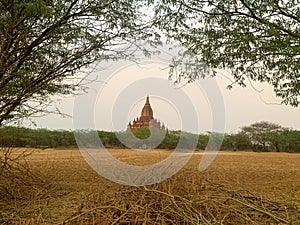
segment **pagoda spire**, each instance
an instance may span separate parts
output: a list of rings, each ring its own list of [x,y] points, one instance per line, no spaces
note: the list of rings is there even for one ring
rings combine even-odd
[[[153,111],[150,104],[149,97],[150,96],[147,96],[145,105],[144,106],[142,110],[141,115],[142,120],[147,119],[145,120],[149,120],[153,118]]]

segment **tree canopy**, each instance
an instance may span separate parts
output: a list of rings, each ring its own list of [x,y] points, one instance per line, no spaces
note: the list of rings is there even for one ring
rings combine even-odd
[[[143,16],[141,8],[145,3],[141,1],[125,0],[111,0],[107,1],[89,0],[85,1],[75,0],[59,0],[55,1],[41,0],[0,0],[0,125],[4,122],[28,116],[43,110],[51,95],[58,94],[68,94],[78,87],[77,73],[84,67],[101,60],[116,60],[122,58],[130,58],[134,52],[133,48],[139,48],[141,42],[155,42],[156,37],[149,21],[142,20]]]
[[[278,152],[280,148],[279,144],[281,140],[279,139],[281,138],[283,133],[288,130],[287,128],[283,128],[283,127],[277,124],[264,121],[260,122],[257,122],[248,126],[246,126],[242,127],[242,133],[246,134],[250,139],[252,143],[252,144],[256,149],[257,151],[260,147],[261,148],[265,151],[269,148],[273,148],[277,150]]]
[[[110,0],[106,1],[94,0],[58,0],[54,1],[44,0],[0,0],[0,125],[5,122],[28,116],[42,111],[52,95],[72,93],[78,86],[77,76],[79,71],[95,62],[103,60],[116,60],[122,58],[134,58],[134,48],[144,48],[146,42],[155,45],[161,43],[161,36],[166,36],[170,42],[184,46],[187,50],[180,61],[175,60],[171,66],[171,74],[177,74],[173,71],[182,63],[189,64],[186,70],[181,70],[178,80],[183,77],[192,81],[206,75],[209,67],[216,74],[217,69],[227,69],[233,74],[234,82],[244,86],[247,79],[263,82],[267,82],[272,85],[277,96],[282,98],[282,102],[296,106],[299,104],[300,88],[300,33],[300,9],[298,0],[192,0],[188,1],[178,0],[165,0],[161,1],[147,0]]]
[[[227,69],[234,77],[234,82],[245,86],[245,81],[249,79],[255,81],[266,82],[272,85],[277,96],[281,98],[283,103],[296,106],[299,104],[300,88],[300,5],[298,0],[284,1],[286,0],[192,0],[188,1],[180,0],[166,0],[161,2],[156,8],[156,13],[161,19],[160,25],[166,32],[169,38],[177,41],[188,49],[190,53],[201,57],[204,62],[216,72],[217,69]],[[189,71],[182,71],[181,75],[192,80],[203,76],[203,72],[196,67],[196,72],[191,65]],[[189,60],[188,63],[195,63]],[[229,84],[229,89],[233,86]]]

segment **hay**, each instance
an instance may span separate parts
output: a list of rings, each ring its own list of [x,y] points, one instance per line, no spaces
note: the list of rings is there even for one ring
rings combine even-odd
[[[67,225],[76,224],[190,224],[264,224],[272,225],[281,224],[300,225],[300,211],[297,198],[278,200],[274,201],[267,198],[259,192],[253,193],[246,190],[239,190],[237,183],[224,182],[219,179],[220,183],[215,183],[209,180],[214,177],[212,173],[201,174],[194,168],[198,163],[197,158],[181,171],[171,178],[158,184],[142,187],[130,187],[113,183],[101,177],[90,169],[77,151],[71,151],[72,155],[66,151],[44,150],[30,155],[27,162],[22,156],[6,165],[0,181],[0,224],[24,224],[28,225],[45,224],[63,224]],[[230,178],[230,173],[219,163],[223,158],[226,165],[235,166],[230,164],[228,159],[222,155],[211,170],[219,172],[217,166],[221,167],[222,173],[218,174],[223,180]],[[290,173],[286,167],[282,167],[275,176],[285,174],[286,179]],[[240,165],[235,169],[237,176],[244,175],[244,171]],[[259,175],[264,171],[260,166],[260,170],[254,171],[258,178],[255,184],[260,184]],[[273,187],[278,189],[278,193],[286,193],[275,182]],[[281,156],[288,159],[295,155],[276,155],[276,157]],[[17,150],[10,157],[18,156]],[[292,177],[297,178],[299,174],[295,172]],[[120,156],[126,153],[120,151]],[[251,186],[244,186],[248,190]],[[248,176],[244,179],[253,179]],[[289,182],[291,180],[287,179],[283,181]],[[274,174],[272,169],[269,174]],[[247,156],[248,165],[250,160]],[[270,189],[266,189],[267,194]],[[234,158],[234,162],[238,161]]]
[[[60,224],[193,224],[271,224],[300,224],[300,210],[295,208],[289,209],[284,205],[254,195],[247,191],[228,190],[222,185],[216,184],[206,181],[199,186],[199,183],[178,183],[178,180],[174,179],[160,184],[143,187],[123,187],[109,200],[105,202],[101,201],[101,197],[93,192],[86,201],[82,202],[81,206],[75,214]]]

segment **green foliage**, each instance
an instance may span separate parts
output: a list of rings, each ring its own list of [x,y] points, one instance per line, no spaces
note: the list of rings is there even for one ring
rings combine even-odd
[[[63,95],[72,93],[77,90],[82,81],[78,73],[88,66],[97,61],[107,60],[130,59],[134,57],[133,53],[139,48],[145,50],[144,45],[138,44],[149,42],[154,45],[158,43],[156,32],[149,21],[143,21],[144,15],[141,9],[147,2],[130,0],[107,1],[89,0],[91,1],[65,0],[50,1],[46,0],[0,0],[0,126],[5,122],[9,122],[36,114],[46,112],[45,107],[51,100],[52,95]]]
[[[20,127],[13,127],[0,127],[0,145],[4,146],[23,147],[36,147],[45,148],[68,147],[76,147],[76,142],[72,131],[60,130],[52,131],[44,129],[32,129]]]
[[[167,149],[171,150],[175,149],[178,144],[179,139],[179,135],[177,135],[171,132],[169,132],[166,136],[162,142],[158,147],[158,148],[163,149]]]
[[[170,40],[176,40],[189,50],[183,54],[182,65],[178,62],[172,65],[180,70],[171,74],[176,75],[175,79],[185,78],[192,81],[205,75],[205,64],[212,68],[215,74],[218,69],[227,69],[233,74],[235,83],[245,86],[245,81],[249,79],[262,82],[266,82],[273,86],[277,96],[281,98],[283,103],[298,106],[300,99],[300,51],[299,47],[300,39],[299,29],[300,23],[300,14],[299,1],[257,0],[244,1],[226,0],[192,0],[188,1],[178,0],[165,0],[156,6],[156,16],[160,18],[159,26],[164,30]],[[197,63],[202,65],[202,70],[197,67]],[[194,61],[188,60],[194,56]]]
[[[230,150],[235,149],[233,144],[231,135],[225,134],[223,140],[221,148],[223,150]]]
[[[98,131],[98,135],[103,145],[107,148],[125,148],[127,147],[141,149],[156,148],[174,150],[175,148],[185,150],[192,149],[205,150],[209,140],[210,134],[200,134],[198,135],[186,132],[178,131],[162,131],[153,129],[150,136],[150,130],[146,128],[141,128],[132,132],[118,132]],[[224,138],[222,143],[221,150],[250,151],[248,150],[259,151],[271,151],[294,152],[300,152],[300,131],[283,128],[279,125],[266,122],[259,122],[246,127],[243,127],[241,131],[235,134],[224,134]],[[8,126],[0,128],[0,146],[13,147],[26,147],[49,148],[71,148],[78,147],[72,131],[62,130],[32,129],[21,127],[16,127]],[[86,146],[94,147],[95,140],[95,136],[91,134],[90,130],[80,132],[81,137],[83,138]],[[120,140],[124,140],[129,146],[125,146]],[[154,147],[154,143],[159,145]]]
[[[204,150],[206,147],[209,139],[209,135],[205,134],[199,134],[197,149],[199,149]]]
[[[300,13],[298,1],[258,0],[243,1],[227,0],[192,0],[188,1],[178,0],[151,1],[139,0],[97,1],[59,0],[55,1],[41,0],[0,0],[0,126],[4,123],[44,112],[49,113],[44,109],[51,101],[51,95],[66,95],[78,90],[81,79],[78,73],[95,62],[105,60],[134,59],[136,50],[141,49],[147,56],[152,52],[144,48],[145,43],[154,46],[161,44],[161,35],[166,35],[169,42],[184,45],[188,50],[179,54],[179,59],[174,58],[170,71],[171,75],[177,74],[176,81],[186,79],[190,82],[202,77],[216,74],[217,69],[225,68],[231,71],[234,77],[234,82],[243,85],[248,78],[255,81],[266,82],[273,85],[275,93],[287,104],[298,105],[300,92],[300,56],[299,39]],[[145,16],[145,8],[155,11]],[[213,74],[209,71],[213,68]]]
[[[234,150],[251,150],[252,148],[251,140],[250,139],[246,134],[242,132],[238,132],[237,134],[231,134],[230,137],[231,143]]]
[[[52,95],[63,95],[72,93],[79,88],[80,78],[77,74],[92,63],[104,60],[134,59],[136,49],[140,49],[148,56],[151,52],[144,48],[145,43],[155,46],[161,44],[161,35],[166,35],[169,42],[184,45],[188,50],[179,54],[179,59],[174,58],[170,70],[171,75],[177,74],[176,82],[186,79],[190,82],[202,77],[215,74],[219,68],[230,70],[234,77],[234,82],[244,86],[247,79],[272,84],[277,95],[284,103],[298,106],[300,91],[300,36],[299,32],[300,10],[298,1],[258,0],[243,1],[227,0],[171,0],[157,1],[135,0],[102,1],[92,0],[88,1],[68,0],[64,1],[32,0],[0,0],[0,125],[39,113],[48,112],[44,109],[51,100]],[[146,16],[145,8],[155,11]],[[213,74],[209,71],[213,68]]]
[[[133,134],[136,138],[144,140],[145,139],[149,138],[151,136],[151,132],[149,128],[141,128],[137,129],[131,132],[133,133]]]
[[[252,146],[253,146],[256,151],[281,151],[280,146],[282,142],[284,132],[287,132],[287,129],[277,124],[271,123],[264,121],[260,122],[258,122],[253,124],[249,126],[242,127],[242,133],[248,136],[251,141]]]
[[[113,147],[117,148],[116,147],[120,148],[124,146],[122,144],[119,140],[114,132],[100,131],[98,131],[98,134],[101,141],[103,145],[109,148],[109,147]]]
[[[144,149],[150,149],[157,148],[160,143],[166,138],[166,134],[168,136],[165,131],[157,129],[142,128],[138,128],[130,132],[131,131],[121,132],[117,133],[118,137],[120,137],[123,142],[124,145],[129,148]]]
[[[282,134],[280,139],[280,150],[288,152],[300,152],[300,131],[298,130],[285,130]]]

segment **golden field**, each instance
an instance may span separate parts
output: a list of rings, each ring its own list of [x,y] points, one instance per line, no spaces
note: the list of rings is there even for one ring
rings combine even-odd
[[[11,157],[16,157],[25,151],[28,156],[14,161],[12,168],[6,168],[1,175],[0,188],[0,224],[300,224],[300,154],[278,153],[230,152],[220,152],[209,168],[203,172],[199,172],[198,168],[203,152],[195,152],[187,165],[177,174],[161,183],[142,187],[134,187],[117,184],[102,177],[92,170],[83,158],[77,149],[13,149]],[[110,149],[111,154],[120,160],[133,165],[149,165],[169,157],[170,151],[163,150],[140,151],[120,149]]]

